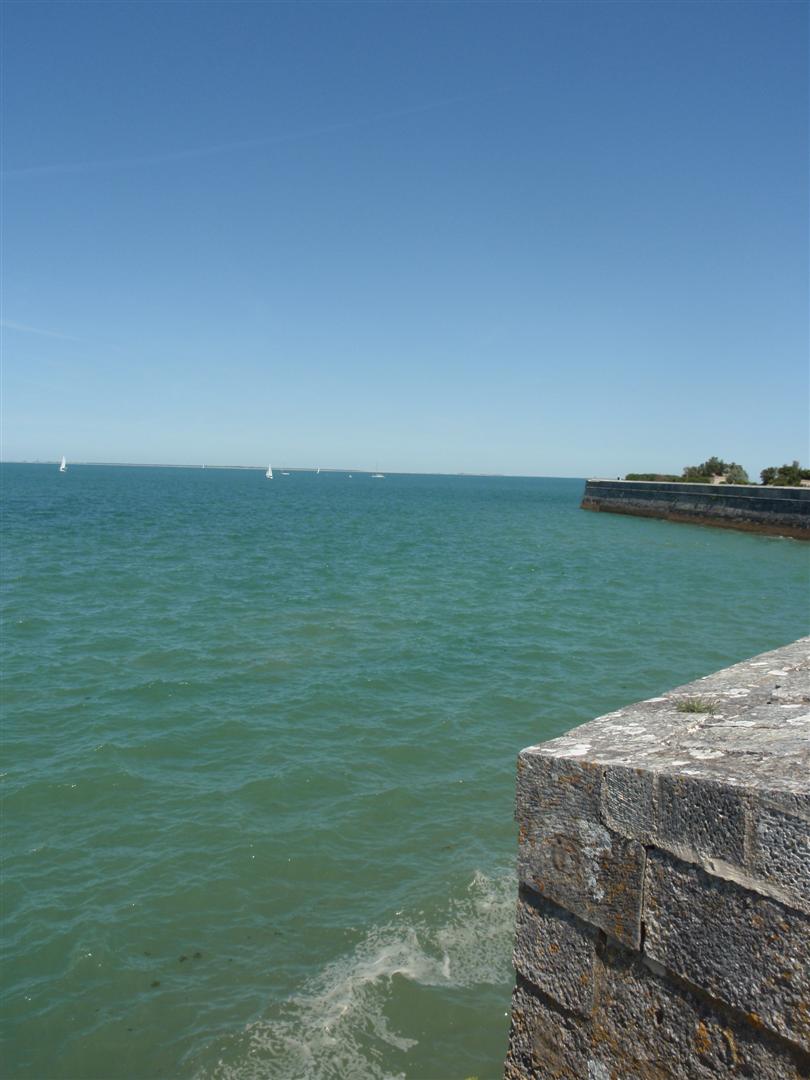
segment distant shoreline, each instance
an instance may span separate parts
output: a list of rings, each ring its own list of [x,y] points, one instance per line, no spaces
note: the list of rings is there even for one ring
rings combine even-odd
[[[804,487],[700,484],[691,482],[625,481],[588,479],[580,508],[590,511],[654,518],[687,524],[693,524],[810,540],[810,489]]]
[[[266,471],[267,464],[250,465],[186,464],[91,461],[69,461],[67,466],[100,466],[107,467],[185,469],[197,471],[206,470],[215,470]],[[561,479],[586,481],[584,476],[554,476],[546,474],[524,474],[461,472],[433,472],[390,470],[383,470],[384,476],[432,476],[519,479]],[[380,470],[364,467],[320,467],[319,471],[323,474],[340,474],[349,473],[361,475],[372,475]],[[59,459],[47,460],[10,460],[0,460],[0,465],[14,464],[19,465],[59,466]],[[317,466],[274,466],[275,472],[304,473],[316,473]]]

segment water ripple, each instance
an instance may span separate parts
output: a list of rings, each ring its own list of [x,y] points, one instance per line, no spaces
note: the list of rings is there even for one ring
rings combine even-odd
[[[42,466],[2,466],[3,519],[4,854],[6,1070],[14,1078],[318,1078],[497,1074],[504,1051],[514,882],[502,868],[515,848],[512,815],[515,755],[523,745],[805,633],[809,547],[742,534],[578,512],[581,482],[471,478],[298,476],[270,486],[258,472],[73,467],[64,477]]]

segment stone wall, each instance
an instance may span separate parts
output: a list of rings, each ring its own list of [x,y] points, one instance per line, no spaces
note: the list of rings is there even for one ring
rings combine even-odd
[[[810,488],[765,487],[752,485],[722,485],[592,479],[587,481],[582,505],[583,509],[661,518],[669,520],[718,526],[806,539],[810,539]]]
[[[663,1080],[667,1078],[749,1077],[753,1080],[797,1080],[810,1074],[810,637],[575,728],[568,735],[522,751],[518,760],[519,893],[515,953],[516,976],[506,1080]]]

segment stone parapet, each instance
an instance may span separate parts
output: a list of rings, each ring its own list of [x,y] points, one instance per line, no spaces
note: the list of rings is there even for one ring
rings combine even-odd
[[[519,895],[515,955],[517,974],[506,1076],[510,1080],[558,1078],[612,1080],[747,1076],[770,1080],[810,1075],[810,637],[582,725],[562,737],[525,750],[519,755],[516,815],[519,826]]]
[[[688,523],[709,525],[810,540],[810,487],[779,487],[748,485],[720,485],[649,481],[631,481],[591,479],[587,482],[581,506],[587,510],[653,517]]]

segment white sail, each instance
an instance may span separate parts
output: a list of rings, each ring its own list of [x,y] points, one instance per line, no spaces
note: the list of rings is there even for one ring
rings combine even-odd
[[[59,468],[59,472],[65,472],[67,468],[66,459],[63,454]]]
[[[271,479],[273,479],[273,474],[272,467],[269,463],[266,473],[266,478]]]

